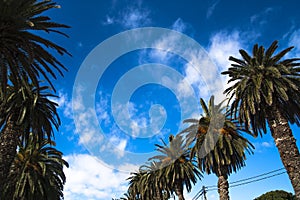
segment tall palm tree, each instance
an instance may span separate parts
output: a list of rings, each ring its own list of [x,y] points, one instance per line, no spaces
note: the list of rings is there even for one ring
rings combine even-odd
[[[15,93],[21,94],[20,91],[26,91],[24,88],[31,84],[36,88],[40,87],[39,81],[41,76],[45,79],[54,91],[55,90],[50,78],[56,78],[56,72],[63,76],[63,71],[67,69],[51,54],[56,52],[61,55],[69,54],[64,48],[41,36],[41,32],[49,33],[53,32],[67,36],[58,30],[58,28],[68,28],[68,26],[51,21],[49,17],[44,15],[44,12],[54,8],[59,8],[57,4],[51,1],[27,0],[0,0],[0,99],[0,123],[1,132],[0,139],[0,194],[11,164],[15,156],[18,138],[25,131],[21,122],[25,119],[25,113],[28,113],[27,109],[22,108],[22,98],[14,102],[15,104],[8,104],[12,101],[10,98],[11,93],[10,89],[15,89]],[[49,110],[44,114],[45,118],[35,118],[33,126],[40,126],[43,131],[39,131],[32,127],[25,126],[33,132],[38,132],[38,134],[44,134],[51,135],[53,131],[48,131],[51,125],[56,126],[57,121],[52,118],[57,114],[52,112],[53,108],[44,107]],[[44,119],[48,120],[50,123],[42,124]],[[36,105],[36,99],[33,99],[32,105]],[[46,114],[50,114],[50,118],[47,118]],[[10,77],[13,81],[8,81]],[[14,84],[9,86],[9,83]]]
[[[130,177],[126,180],[129,180],[129,185],[127,193],[131,195],[130,197],[134,199],[146,199],[145,196],[145,186],[146,186],[144,181],[146,176],[147,172],[140,169],[139,170],[138,172],[132,172]]]
[[[55,143],[46,139],[41,142],[39,142],[38,135],[30,133],[27,141],[20,143],[19,149],[12,166],[6,186],[2,197],[6,199],[19,200],[32,200],[39,199],[58,200],[63,199],[63,188],[66,178],[63,169],[64,166],[68,167],[68,163],[62,158],[62,153],[53,147],[52,147]]]
[[[48,87],[41,87],[37,88],[32,85],[19,86],[21,85],[15,85],[13,86],[9,86],[7,90],[7,98],[4,98],[5,103],[0,117],[0,127],[2,127],[1,131],[0,140],[0,192],[3,187],[3,185],[6,181],[6,178],[9,173],[9,169],[15,157],[19,138],[20,138],[24,141],[28,140],[29,134],[30,132],[38,136],[38,138],[42,141],[44,137],[48,137],[48,141],[53,135],[53,129],[56,128],[57,130],[60,124],[60,120],[56,110],[57,104],[49,99],[51,97],[56,97],[47,91],[49,91]]]
[[[161,174],[160,169],[161,171],[161,163],[154,161],[151,162],[146,164],[140,167],[138,172],[131,173],[132,176],[128,178],[129,182],[129,187],[127,192],[128,200],[130,194],[130,198],[134,198],[144,200],[152,199],[157,200],[166,200],[170,198],[170,191],[168,186],[166,182],[166,178],[162,176],[160,176]]]
[[[159,179],[165,178],[165,182],[169,189],[171,193],[175,192],[179,200],[184,200],[183,189],[186,188],[189,193],[191,191],[192,185],[196,183],[198,178],[201,178],[201,174],[197,168],[194,162],[189,157],[189,150],[186,145],[183,139],[180,135],[175,135],[177,136],[170,135],[169,140],[169,147],[165,142],[161,145],[156,144],[157,149],[161,154],[153,157],[148,160],[158,160],[161,164]]]
[[[39,32],[44,32],[49,33],[54,32],[66,36],[63,32],[58,31],[57,28],[68,28],[68,26],[54,22],[47,16],[43,15],[45,11],[55,8],[60,8],[57,4],[51,1],[27,0],[0,0],[0,65],[0,92],[5,92],[8,81],[8,76],[13,76],[14,79],[19,81],[19,84],[22,84],[22,80],[28,79],[36,86],[38,86],[40,76],[43,76],[54,89],[53,85],[49,77],[56,78],[56,71],[63,76],[63,70],[66,70],[63,64],[56,59],[52,54],[54,51],[61,55],[69,54],[65,49],[49,40],[40,36]],[[46,49],[52,49],[51,53]]]
[[[149,197],[155,200],[166,200],[170,198],[170,188],[167,182],[167,178],[163,175],[161,171],[163,163],[159,161],[151,161],[151,162],[141,166],[140,169],[148,173],[145,175],[146,181],[145,183],[148,190],[152,190],[149,192],[151,196]]]
[[[238,119],[240,123],[245,123],[247,130],[251,127],[255,135],[262,135],[262,133],[267,133],[267,123],[270,129],[284,166],[286,169],[297,198],[300,199],[300,157],[296,142],[291,129],[289,123],[300,125],[300,67],[299,58],[283,59],[285,55],[293,49],[293,47],[286,48],[275,55],[274,54],[278,46],[278,41],[274,41],[267,50],[262,46],[254,45],[251,56],[244,50],[239,51],[243,59],[231,57],[228,59],[232,62],[232,67],[221,73],[230,77],[229,81],[235,84],[224,91],[233,101],[231,108],[232,112]]]
[[[229,200],[229,191],[228,176],[233,172],[235,172],[245,165],[246,156],[244,152],[253,153],[251,149],[255,147],[245,138],[240,133],[244,130],[231,120],[224,112],[225,107],[222,107],[222,103],[215,105],[214,102],[214,96],[212,96],[209,101],[208,107],[201,97],[200,101],[204,114],[200,119],[190,119],[184,120],[184,123],[190,123],[191,125],[182,131],[180,134],[185,136],[192,149],[190,154],[192,158],[196,157],[199,169],[206,172],[207,174],[214,173],[218,178],[218,191],[220,200]]]

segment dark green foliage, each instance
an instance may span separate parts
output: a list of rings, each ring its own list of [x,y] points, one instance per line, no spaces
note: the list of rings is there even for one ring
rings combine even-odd
[[[233,82],[233,84],[223,92],[228,95],[232,101],[231,109],[231,113],[241,124],[245,125],[246,130],[252,130],[255,136],[267,133],[267,124],[270,129],[270,131],[277,147],[283,164],[286,169],[294,189],[297,198],[300,199],[300,157],[298,148],[289,123],[300,125],[300,58],[284,59],[284,56],[294,48],[292,47],[287,48],[274,55],[275,52],[278,47],[278,41],[274,41],[267,50],[262,46],[254,45],[251,57],[245,50],[240,50],[242,59],[231,57],[228,59],[233,62],[231,67],[226,71],[221,73],[230,76],[229,82]]]
[[[246,157],[245,152],[252,154],[252,150],[254,147],[247,139],[242,136],[242,134],[245,130],[240,125],[230,118],[229,113],[225,114],[225,109],[222,105],[222,101],[219,105],[214,105],[214,97],[212,96],[209,101],[208,107],[202,98],[200,101],[203,111],[203,116],[199,119],[190,119],[184,120],[184,123],[190,123],[190,126],[181,132],[181,134],[186,134],[187,141],[192,145],[191,156],[197,158],[198,165],[201,171],[204,171],[209,174],[214,172],[218,177],[221,167],[223,172],[228,175],[244,166]]]
[[[53,147],[55,143],[46,139],[39,143],[39,138],[34,134],[30,134],[28,139],[26,142],[20,143],[19,150],[10,171],[3,195],[6,199],[19,200],[34,200],[38,199],[53,200],[58,200],[63,199],[63,189],[66,179],[63,169],[64,166],[68,167],[68,163],[62,158],[62,153]]]
[[[281,111],[283,116],[291,123],[295,123],[300,126],[300,92],[299,88],[300,82],[300,67],[299,58],[287,59],[283,60],[283,57],[294,47],[290,47],[274,55],[275,51],[278,47],[278,41],[274,41],[266,51],[263,46],[254,45],[252,54],[252,58],[245,50],[240,50],[240,52],[242,59],[231,57],[228,59],[233,62],[232,66],[226,71],[222,72],[223,75],[228,75],[230,78],[229,82],[235,82],[232,86],[226,89],[224,93],[230,96],[230,100],[233,100],[231,108],[231,112],[239,121],[241,123],[245,124],[246,129],[250,130],[251,127],[255,135],[261,135],[267,131],[267,125],[266,123],[267,113],[271,106],[275,106]]]
[[[274,191],[268,192],[264,194],[259,197],[258,197],[253,200],[296,200],[296,197],[291,193],[285,192],[287,191],[280,190],[276,190]]]
[[[198,170],[194,162],[194,160],[189,158],[190,151],[186,143],[183,139],[181,135],[175,135],[177,136],[170,135],[169,140],[169,147],[164,141],[162,146],[157,144],[156,143],[157,151],[161,153],[161,154],[153,157],[148,160],[157,160],[160,164],[160,178],[164,177],[166,184],[169,188],[170,192],[175,192],[178,197],[178,192],[182,192],[184,186],[189,193],[191,191],[192,185],[196,183],[198,178],[201,178],[201,174]]]
[[[30,84],[25,81],[23,85],[14,84],[7,87],[7,98],[3,99],[4,105],[2,108],[2,119],[0,115],[0,127],[4,126],[9,117],[13,115],[17,116],[16,125],[20,125],[24,131],[24,134],[19,133],[22,138],[25,139],[29,136],[27,133],[31,132],[37,135],[42,139],[46,137],[50,140],[51,137],[54,136],[53,132],[53,128],[58,129],[60,125],[60,119],[57,112],[57,103],[51,100],[58,97],[50,93],[49,87],[45,86],[41,87],[36,87],[32,84]]]
[[[183,188],[185,187],[188,192],[191,191],[192,185],[196,183],[198,178],[202,176],[196,167],[193,160],[190,160],[189,156],[190,152],[186,145],[181,136],[177,135],[175,136],[171,135],[169,139],[169,147],[165,142],[161,145],[156,144],[157,150],[160,154],[149,159],[150,162],[145,165],[141,166],[138,172],[131,173],[131,177],[128,178],[129,182],[129,186],[127,194],[125,199],[137,199],[146,200],[150,199],[157,200],[165,200],[169,199],[172,193],[175,193],[183,198]]]
[[[0,0],[0,81],[0,92],[5,92],[9,74],[20,84],[22,79],[29,79],[37,87],[41,76],[46,79],[50,85],[54,88],[49,77],[56,78],[56,72],[63,76],[63,70],[67,69],[52,55],[52,51],[62,55],[69,53],[62,47],[43,37],[35,33],[42,32],[49,33],[53,32],[67,36],[56,29],[61,28],[68,28],[68,26],[51,21],[49,17],[44,15],[44,12],[59,7],[55,2],[49,1],[27,0]],[[47,49],[51,49],[51,52]]]
[[[199,169],[208,174],[213,173],[218,176],[218,190],[220,197],[220,199],[225,200],[229,199],[228,180],[227,181],[229,175],[234,172],[245,166],[246,155],[246,151],[251,154],[254,147],[247,139],[242,136],[242,132],[248,132],[235,121],[231,119],[229,114],[224,111],[226,109],[222,106],[222,102],[216,105],[214,103],[214,95],[209,100],[208,107],[205,103],[203,99],[199,99],[204,113],[200,119],[188,119],[183,122],[192,124],[187,128],[183,130],[180,134],[185,136],[192,149],[190,154],[191,158],[196,157]]]

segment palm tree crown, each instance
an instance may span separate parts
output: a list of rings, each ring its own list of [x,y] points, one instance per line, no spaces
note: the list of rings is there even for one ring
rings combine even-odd
[[[164,141],[163,144],[165,145],[160,145],[156,144],[157,149],[161,154],[153,157],[148,160],[157,160],[161,163],[160,176],[165,178],[166,184],[171,193],[175,192],[179,199],[180,200],[184,200],[183,193],[184,186],[188,192],[190,192],[193,184],[197,183],[197,179],[202,177],[193,160],[188,157],[190,152],[186,143],[180,135],[175,136],[171,135],[169,138],[169,147]]]
[[[14,162],[12,166],[11,171],[6,184],[6,190],[3,194],[6,198],[28,200],[41,199],[58,200],[63,198],[63,187],[66,180],[66,177],[63,171],[64,166],[68,167],[68,163],[62,158],[62,153],[51,146],[56,144],[55,143],[46,139],[40,142],[36,134],[30,134],[29,139],[19,146],[19,149]]]
[[[69,26],[52,22],[49,17],[42,15],[44,12],[53,8],[60,8],[56,3],[49,1],[27,0],[2,0],[0,3],[0,60],[0,81],[1,91],[5,91],[8,80],[8,75],[12,76],[17,80],[21,80],[25,77],[33,82],[34,86],[38,86],[40,74],[49,82],[54,90],[50,77],[56,78],[55,71],[62,75],[64,70],[66,70],[62,63],[57,60],[47,49],[49,48],[57,52],[61,55],[69,53],[64,48],[40,36],[40,34],[34,34],[38,31],[43,31],[47,33],[54,32],[66,36],[65,34],[57,30],[57,28],[66,28]]]
[[[299,58],[288,59],[282,60],[282,59],[293,47],[287,48],[275,55],[273,55],[278,46],[278,41],[274,41],[266,51],[263,46],[254,45],[252,52],[252,58],[245,50],[239,50],[242,57],[241,60],[230,56],[229,60],[233,61],[232,67],[221,73],[230,77],[229,82],[234,82],[234,85],[226,89],[224,93],[228,94],[233,101],[231,109],[238,118],[241,123],[245,123],[247,129],[252,128],[255,135],[266,133],[266,120],[270,107],[277,107],[285,118],[291,123],[296,123],[300,126],[300,92],[299,88],[300,82],[300,67]]]
[[[200,119],[188,119],[183,122],[188,123],[192,124],[179,134],[185,135],[186,139],[192,147],[191,154],[192,158],[196,157],[197,159],[199,169],[206,172],[207,174],[214,173],[219,177],[219,181],[218,185],[219,189],[225,191],[219,191],[220,195],[220,199],[229,199],[228,192],[228,184],[227,179],[229,175],[244,166],[246,157],[245,153],[246,151],[251,154],[254,147],[247,139],[242,136],[243,128],[230,118],[228,114],[223,113],[225,108],[221,106],[223,102],[217,105],[214,104],[214,96],[212,96],[209,101],[208,107],[201,97],[200,101],[204,114]],[[220,183],[221,177],[223,182]]]

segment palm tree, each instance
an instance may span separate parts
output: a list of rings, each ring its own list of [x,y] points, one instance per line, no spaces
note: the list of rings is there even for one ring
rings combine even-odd
[[[124,195],[124,197],[122,197],[119,199],[111,199],[114,200],[139,200],[129,191],[127,191]]]
[[[239,51],[243,59],[231,57],[228,59],[233,62],[231,67],[226,71],[221,73],[230,77],[229,81],[235,84],[224,91],[233,101],[231,108],[232,112],[238,120],[246,125],[246,130],[252,128],[255,135],[267,133],[267,123],[270,128],[272,136],[278,149],[283,164],[287,171],[297,198],[300,199],[300,157],[296,142],[291,130],[289,123],[300,125],[300,77],[299,58],[283,59],[285,55],[294,48],[290,47],[274,55],[274,53],[278,47],[278,41],[274,41],[267,50],[262,46],[254,45],[252,52],[252,57],[244,50]]]
[[[245,151],[252,153],[253,145],[245,138],[241,135],[242,127],[238,126],[230,119],[228,115],[224,114],[224,107],[222,107],[222,102],[216,106],[214,103],[214,96],[212,96],[209,101],[208,107],[201,97],[200,101],[204,114],[200,119],[190,119],[184,120],[184,123],[191,123],[191,125],[182,131],[180,134],[185,135],[186,139],[191,146],[191,158],[196,157],[199,169],[206,172],[207,174],[214,173],[218,178],[218,191],[220,200],[229,200],[229,191],[228,176],[233,172],[235,172],[245,165],[245,158],[246,160]]]
[[[63,64],[58,61],[52,54],[52,51],[62,55],[69,54],[65,49],[47,39],[40,36],[40,34],[34,34],[40,32],[44,32],[49,33],[54,32],[65,36],[67,35],[57,30],[57,28],[68,28],[68,26],[52,22],[48,16],[44,16],[43,13],[48,10],[55,8],[60,8],[57,4],[51,1],[25,0],[0,0],[0,41],[1,45],[0,52],[0,92],[5,92],[8,81],[8,76],[12,76],[19,84],[23,84],[22,80],[28,79],[37,87],[39,83],[39,77],[43,76],[54,89],[53,85],[51,82],[50,78],[56,78],[56,72],[63,76],[63,70],[66,70]],[[51,53],[46,49],[52,49]]]
[[[63,188],[66,178],[63,169],[64,166],[68,167],[68,163],[62,158],[62,153],[54,148],[55,143],[46,139],[39,143],[38,135],[30,133],[27,142],[20,143],[19,150],[12,166],[11,171],[7,180],[5,189],[2,195],[5,199],[20,200],[36,200],[34,199],[56,200],[63,199]]]
[[[24,129],[22,123],[28,110],[22,106],[22,98],[13,102],[16,104],[10,104],[11,89],[15,89],[15,94],[21,95],[20,91],[25,91],[31,83],[38,92],[40,85],[39,78],[42,77],[50,84],[51,89],[55,90],[50,78],[56,78],[57,71],[61,76],[66,68],[51,54],[56,52],[61,55],[69,54],[65,49],[47,39],[40,36],[40,32],[44,32],[49,33],[53,32],[67,36],[56,29],[61,28],[68,28],[68,26],[52,22],[50,18],[43,15],[44,12],[54,8],[59,8],[57,4],[51,1],[25,0],[0,0],[0,44],[1,42],[0,52],[0,124],[1,133],[0,140],[0,194],[11,164],[15,156],[18,137],[30,131]],[[40,134],[52,135],[52,125],[57,126],[56,111],[52,106],[48,108],[45,104],[46,110],[43,117],[34,117],[35,121],[30,124],[28,120],[25,126],[33,132]],[[37,125],[42,129],[47,129],[42,131],[36,130]],[[31,105],[35,106],[36,99],[33,100]],[[45,118],[49,123],[43,124]],[[46,119],[48,114],[50,114],[50,118]],[[12,81],[8,81],[10,76]],[[29,124],[35,127],[27,126]],[[9,86],[9,83],[14,84]]]
[[[159,200],[166,200],[170,198],[170,193],[168,187],[166,183],[166,178],[162,176],[162,178],[160,175],[161,163],[154,161],[151,162],[146,164],[140,167],[138,172],[131,173],[132,176],[128,178],[129,182],[129,187],[126,195],[128,199],[139,199],[146,200],[150,199]]]
[[[161,154],[153,157],[148,160],[158,160],[161,164],[159,179],[164,178],[165,184],[169,187],[164,189],[169,189],[171,193],[175,192],[179,200],[184,200],[183,189],[186,188],[188,192],[190,192],[193,184],[197,183],[197,178],[201,178],[201,174],[196,167],[193,161],[189,157],[189,150],[186,145],[183,139],[180,135],[175,135],[177,136],[170,135],[169,140],[169,146],[163,141],[164,146],[156,144],[157,149]]]
[[[147,172],[146,172],[142,170],[140,168],[138,172],[132,172],[130,177],[126,180],[129,180],[129,185],[128,189],[127,194],[130,194],[130,197],[134,199],[145,199],[144,196],[145,191],[144,178]]]
[[[151,162],[141,166],[140,169],[146,172],[145,176],[146,180],[145,184],[148,190],[150,190],[149,194],[151,195],[150,198],[156,200],[166,200],[170,198],[170,189],[167,183],[166,178],[165,176],[161,176],[162,172],[161,173],[162,165],[163,163],[155,161],[151,161]]]
[[[15,157],[19,138],[20,138],[24,141],[28,140],[29,134],[30,132],[37,136],[42,141],[45,136],[50,140],[51,136],[53,136],[53,129],[56,128],[57,130],[60,124],[60,120],[56,110],[57,104],[49,99],[51,97],[56,97],[47,91],[49,91],[47,86],[38,88],[31,85],[27,85],[23,86],[17,85],[7,87],[7,98],[4,98],[5,102],[0,119],[0,127],[2,127],[0,138],[0,192],[3,187],[3,185],[6,181],[6,178],[9,173],[9,169]],[[12,83],[13,79],[11,79]]]

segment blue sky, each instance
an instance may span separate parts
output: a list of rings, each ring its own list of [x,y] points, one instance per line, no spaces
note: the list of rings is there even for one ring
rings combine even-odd
[[[214,93],[219,101],[223,99],[222,92],[226,85],[226,78],[218,74],[230,67],[229,56],[239,57],[238,50],[242,48],[249,51],[256,42],[267,47],[275,40],[279,40],[279,49],[295,46],[289,57],[300,56],[300,15],[298,11],[299,3],[295,0],[286,1],[272,0],[260,1],[256,0],[245,3],[235,0],[223,1],[225,0],[211,1],[207,0],[165,1],[152,0],[122,1],[112,0],[66,1],[58,0],[61,9],[57,9],[47,12],[53,20],[70,25],[72,28],[64,30],[71,38],[65,38],[55,35],[48,36],[69,50],[73,57],[66,56],[59,58],[69,70],[64,77],[55,81],[57,91],[60,115],[62,119],[62,125],[56,135],[57,148],[63,152],[71,167],[66,169],[67,181],[65,188],[65,200],[105,200],[121,196],[127,189],[126,182],[129,172],[137,169],[138,165],[154,153],[154,143],[160,143],[160,138],[167,139],[170,133],[175,134],[182,129],[182,120],[188,117],[199,117],[201,112],[198,103],[200,96],[206,100]],[[262,138],[252,138],[246,135],[256,147],[254,155],[249,155],[246,162],[247,166],[229,178],[231,182],[264,173],[282,167],[278,152],[271,137],[268,133]],[[231,200],[251,199],[271,190],[280,189],[293,191],[286,174],[230,189]],[[186,199],[191,199],[203,186],[216,185],[218,181],[214,175],[206,175],[197,184]],[[210,200],[218,199],[217,191],[210,191],[207,195]],[[294,135],[298,140],[297,145],[300,146],[299,128],[293,126]],[[143,28],[136,32],[134,28]]]

